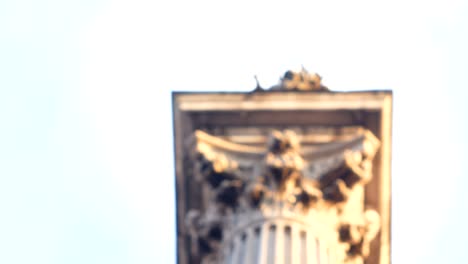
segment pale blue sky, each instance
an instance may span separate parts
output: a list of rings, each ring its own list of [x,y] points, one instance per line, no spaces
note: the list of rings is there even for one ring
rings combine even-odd
[[[394,89],[393,198],[393,263],[465,263],[467,258],[468,186],[466,163],[468,98],[468,1],[284,1],[118,1],[64,1],[2,0],[0,4],[0,263],[12,264],[41,263],[53,264],[84,263],[175,263],[175,225],[171,109],[170,92],[174,90],[247,91],[255,87],[253,75],[257,74],[263,86],[273,85],[285,70],[305,67],[322,75],[327,86],[335,90]]]

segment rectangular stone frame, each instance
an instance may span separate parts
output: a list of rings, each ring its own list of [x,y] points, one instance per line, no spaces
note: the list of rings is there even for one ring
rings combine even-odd
[[[382,227],[377,239],[371,244],[371,254],[365,264],[390,264],[391,214],[391,141],[392,119],[392,91],[337,92],[318,93],[310,92],[292,92],[276,91],[274,92],[241,93],[231,92],[172,92],[173,110],[176,186],[177,214],[177,263],[182,264],[190,263],[189,244],[184,223],[185,215],[189,209],[202,207],[201,186],[194,181],[190,165],[188,161],[188,152],[187,141],[195,130],[208,127],[239,126],[277,126],[281,127],[306,125],[323,126],[362,126],[372,131],[381,140],[381,146],[375,158],[373,170],[374,176],[372,181],[366,186],[365,195],[365,205],[375,209],[380,213],[382,220]]]

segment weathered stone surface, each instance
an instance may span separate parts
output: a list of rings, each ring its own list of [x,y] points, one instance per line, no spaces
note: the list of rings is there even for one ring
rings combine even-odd
[[[347,93],[297,93],[284,90],[281,94],[265,92],[246,96],[240,93],[175,94],[174,101],[177,189],[178,201],[178,263],[185,263],[251,263],[301,263],[303,256],[320,258],[321,263],[346,263],[389,264],[389,209],[390,201],[389,182],[391,93],[385,92]]]
[[[287,71],[281,79],[279,84],[274,86],[269,89],[273,90],[277,90],[298,91],[305,91],[326,92],[330,90],[326,87],[321,84],[322,78],[319,74],[315,73],[310,73],[303,69],[299,72]]]
[[[372,160],[380,142],[368,131],[358,134],[343,148],[335,150],[335,155],[340,156],[338,165],[324,169],[314,178],[305,177],[309,168],[306,164],[328,162],[324,159],[306,160],[302,157],[300,139],[293,130],[272,130],[268,136],[262,152],[258,146],[253,154],[249,146],[233,143],[197,130],[194,135],[194,148],[196,155],[193,161],[198,164],[196,173],[200,174],[206,185],[212,189],[212,196],[208,198],[209,206],[202,219],[213,219],[203,225],[196,219],[187,220],[199,225],[191,234],[192,240],[197,242],[197,250],[191,252],[204,263],[230,263],[234,256],[226,251],[235,238],[234,230],[243,230],[242,224],[255,225],[252,219],[254,215],[260,216],[260,222],[285,223],[290,229],[295,227],[294,219],[306,218],[309,225],[321,226],[328,230],[320,235],[307,228],[301,228],[306,232],[311,232],[327,251],[333,251],[334,263],[360,263],[369,255],[369,244],[375,235],[370,236],[368,230],[378,230],[374,223],[369,222],[365,215],[370,215],[374,221],[379,219],[378,213],[371,214],[362,210],[363,206],[347,200],[354,195],[362,196],[363,189],[353,187],[367,184],[372,179]],[[239,165],[243,163],[242,155],[246,159],[251,159],[250,166],[257,167],[258,174],[242,175]],[[325,144],[316,148],[313,152],[319,154],[329,147]],[[271,216],[271,210],[287,210]],[[327,214],[334,206],[336,214]],[[284,220],[287,214],[294,220]],[[341,210],[347,206],[347,211]],[[339,227],[334,227],[337,222]]]

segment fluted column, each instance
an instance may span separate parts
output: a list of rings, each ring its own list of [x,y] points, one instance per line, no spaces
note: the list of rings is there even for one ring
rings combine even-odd
[[[234,238],[233,245],[232,255],[231,264],[239,264],[240,262],[240,258],[242,246],[242,242],[240,241],[240,237],[238,236]]]
[[[300,248],[300,238],[299,234],[300,230],[297,228],[293,226],[291,226],[291,251],[291,264],[301,264],[300,259],[301,261]]]
[[[246,235],[244,243],[245,243],[245,251],[243,260],[242,264],[255,264],[254,257],[255,259],[255,253],[258,249],[257,250],[258,245],[255,244],[258,243],[258,239],[256,242],[256,237],[255,231],[251,228],[250,228],[246,231]]]
[[[274,259],[274,264],[285,264],[285,255],[284,257],[285,245],[284,237],[285,231],[284,224],[280,222],[279,221],[276,225],[276,229],[274,230],[276,239],[275,240],[275,244],[274,248],[275,250],[272,255],[274,256],[273,261]]]
[[[268,257],[268,247],[269,235],[269,231],[270,225],[265,223],[261,228],[259,236],[259,243],[258,260],[258,264],[269,264],[267,263]]]
[[[306,263],[311,264],[321,264],[323,263],[319,261],[320,256],[317,253],[318,244],[316,239],[312,234],[311,232],[307,232],[306,237],[306,243],[307,253],[306,255],[307,259]]]

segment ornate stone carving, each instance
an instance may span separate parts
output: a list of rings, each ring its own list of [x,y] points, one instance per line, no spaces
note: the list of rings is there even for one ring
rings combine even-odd
[[[268,151],[265,156],[264,164],[265,164],[264,178],[269,187],[281,194],[292,193],[300,178],[300,172],[305,164],[299,153],[299,143],[296,134],[292,131],[284,131],[286,132],[273,131],[270,136],[268,143]]]
[[[286,72],[282,78],[280,79],[280,83],[270,88],[272,90],[285,90],[292,91],[290,90],[307,91],[329,91],[329,89],[321,84],[322,77],[316,73],[309,73],[304,68],[299,72],[295,72],[290,70]]]
[[[340,241],[346,243],[346,254],[345,263],[348,264],[362,264],[365,258],[369,256],[370,250],[370,242],[374,239],[378,232],[380,227],[380,217],[376,211],[372,210],[366,210],[364,216],[360,219],[364,220],[360,223],[349,223],[343,222],[339,229],[339,235]]]
[[[229,250],[238,243],[240,233],[245,235],[248,228],[254,228],[260,223],[269,223],[274,227],[287,225],[291,228],[299,228],[305,230],[320,243],[321,247],[332,255],[333,260],[327,263],[362,264],[369,253],[369,244],[379,230],[379,215],[373,210],[363,211],[363,186],[372,179],[372,160],[379,146],[379,142],[372,133],[366,130],[359,130],[354,137],[346,142],[330,144],[307,149],[301,149],[300,138],[293,130],[274,131],[268,136],[265,147],[242,145],[227,141],[200,131],[196,132],[192,141],[194,151],[192,156],[195,163],[195,174],[210,190],[206,210],[202,213],[193,210],[189,213],[186,220],[192,243],[192,254],[200,258],[201,263],[223,263],[236,254]]]

